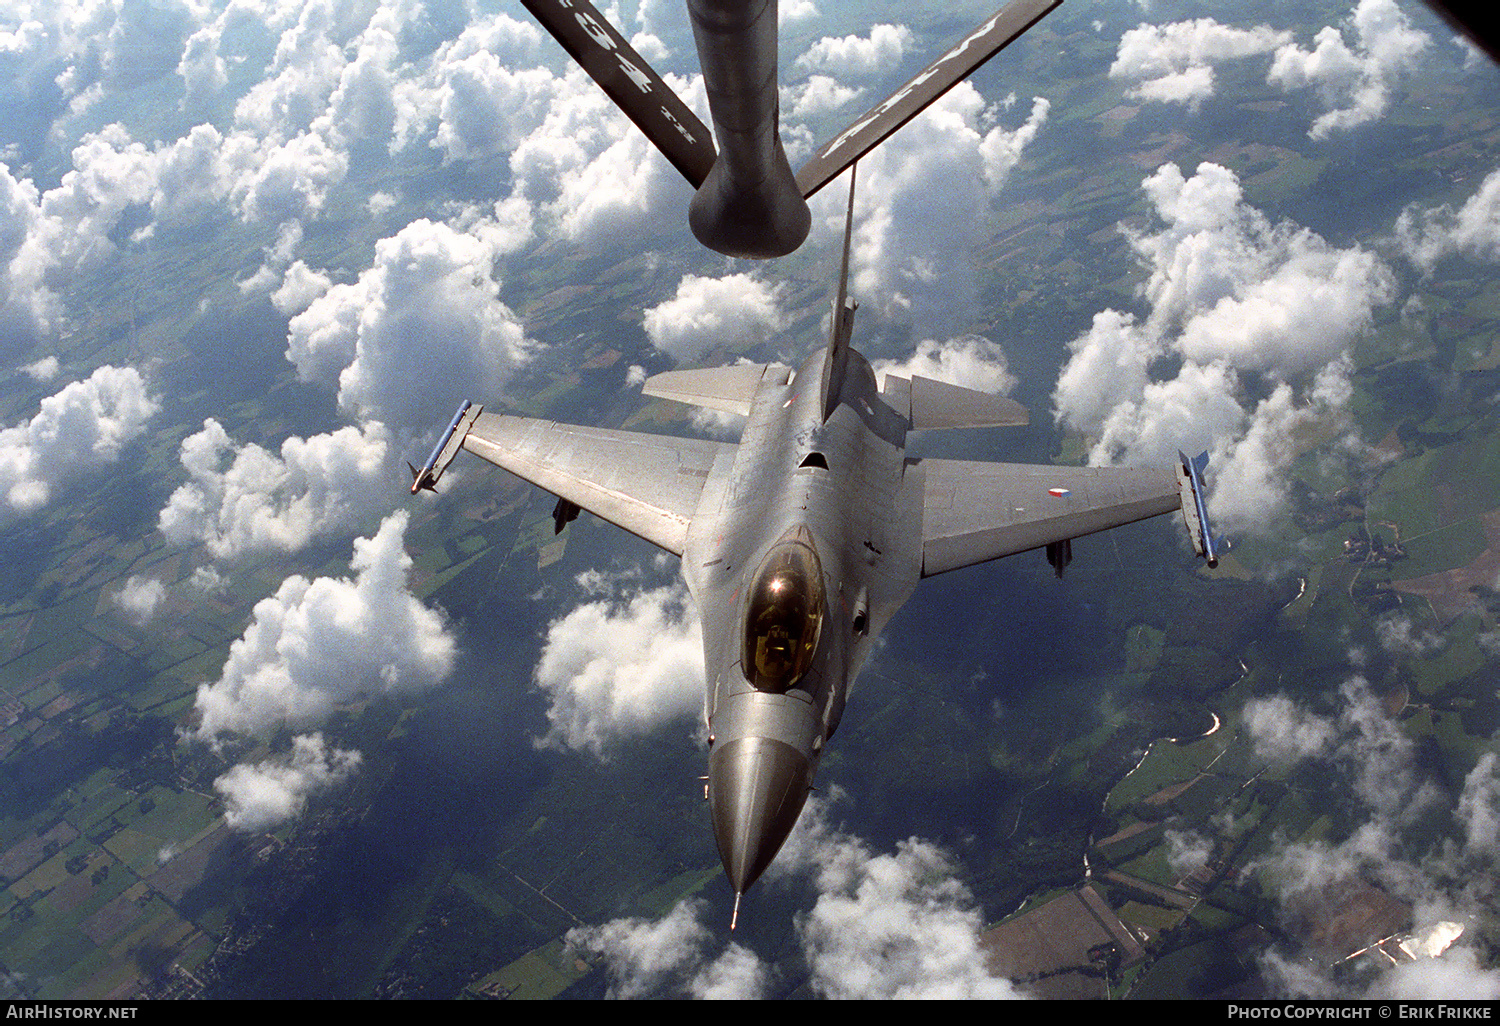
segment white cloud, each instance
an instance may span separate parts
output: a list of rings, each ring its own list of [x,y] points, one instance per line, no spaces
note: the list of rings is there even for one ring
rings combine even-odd
[[[1243,715],[1246,727],[1252,740],[1257,757],[1282,765],[1322,755],[1334,741],[1334,723],[1329,719],[1309,713],[1287,696],[1279,694],[1271,697],[1251,700],[1244,705]]]
[[[1471,923],[1488,913],[1496,855],[1495,824],[1500,813],[1500,780],[1492,752],[1481,755],[1451,809],[1418,757],[1418,746],[1361,677],[1352,677],[1341,686],[1334,717],[1314,716],[1284,696],[1247,704],[1247,724],[1255,737],[1257,754],[1285,761],[1302,758],[1315,760],[1322,775],[1342,783],[1363,808],[1365,818],[1340,840],[1284,841],[1246,871],[1258,871],[1276,900],[1293,903],[1304,917],[1338,895],[1341,883],[1363,879],[1411,905],[1417,927],[1443,922]],[[1265,961],[1273,985],[1295,997],[1458,997],[1500,993],[1500,971],[1475,963],[1471,950],[1457,944],[1438,958],[1385,969],[1363,993],[1328,977],[1305,961],[1274,954]],[[1451,830],[1433,837],[1443,812],[1451,812]]]
[[[960,83],[859,162],[855,229],[851,259],[851,288],[858,299],[892,317],[914,309],[927,316],[969,305],[973,291],[972,246],[979,242],[988,214],[990,196],[1000,187],[1046,119],[1049,106],[1045,99],[1035,100],[1027,120],[1020,128],[984,127],[996,113],[969,82]],[[848,187],[843,178],[813,198],[814,231],[830,240],[842,238]]]
[[[1011,132],[997,126],[988,131],[981,142],[980,147],[986,185],[993,194],[1004,186],[1012,169],[1017,165],[1024,150],[1035,138],[1048,117],[1050,110],[1050,101],[1042,97],[1034,97],[1031,110],[1025,123]],[[1003,109],[1009,109],[1010,103],[1006,102]],[[1015,94],[1010,94],[1009,101]]]
[[[686,590],[680,583],[648,590],[624,581],[589,572],[578,579],[596,597],[550,623],[535,674],[535,683],[548,696],[550,729],[538,743],[591,751],[602,757],[615,737],[647,733],[668,722],[702,714],[704,695],[704,662],[701,626]]]
[[[1383,649],[1389,653],[1422,656],[1430,655],[1445,647],[1446,639],[1438,633],[1418,629],[1409,615],[1401,612],[1394,612],[1375,620],[1374,625],[1378,639]]]
[[[978,940],[984,928],[982,916],[946,852],[932,842],[914,837],[899,843],[894,853],[877,855],[863,841],[832,824],[831,809],[847,796],[836,786],[826,796],[813,795],[766,876],[768,885],[809,876],[819,896],[811,909],[797,914],[795,927],[815,992],[827,998],[886,999],[1018,998],[1027,996],[1007,979],[991,974]]]
[[[1171,869],[1180,878],[1185,877],[1205,866],[1213,852],[1213,844],[1212,840],[1192,830],[1180,830],[1169,828],[1163,833],[1167,844],[1167,860]]]
[[[1447,256],[1459,254],[1476,261],[1500,262],[1500,170],[1487,175],[1476,191],[1455,213],[1450,205],[1422,210],[1414,206],[1407,207],[1398,218],[1395,229],[1396,239],[1405,255],[1426,274],[1431,274],[1437,263]]]
[[[702,901],[684,900],[658,921],[622,917],[599,926],[571,928],[565,939],[569,945],[603,957],[611,982],[607,996],[614,999],[690,996],[702,999],[751,1000],[764,997],[769,978],[769,967],[747,949],[731,941],[711,963],[705,956],[715,934],[699,920],[706,906]]]
[[[820,855],[819,895],[813,908],[796,916],[796,930],[812,975],[811,985],[818,994],[831,999],[1004,999],[1025,997],[1009,980],[991,974],[978,940],[983,927],[982,916],[945,853],[933,843],[915,837],[899,843],[894,854],[871,855],[861,842],[845,835]]]
[[[832,76],[824,75],[812,75],[804,84],[782,88],[782,104],[790,118],[804,118],[835,110],[856,99],[865,92],[863,88],[845,86]]]
[[[920,376],[990,393],[1008,394],[1018,381],[1009,371],[1005,352],[999,344],[977,335],[966,335],[941,342],[931,339],[922,340],[909,358],[901,362],[881,358],[871,362],[872,366],[881,382],[887,373],[903,377]]]
[[[203,542],[216,559],[234,559],[260,550],[296,551],[316,538],[355,529],[388,503],[395,471],[386,430],[377,422],[305,438],[291,437],[282,444],[279,456],[253,444],[236,447],[220,424],[209,418],[200,431],[185,438],[181,446],[181,462],[191,479],[177,488],[160,514],[159,527],[171,543],[181,545]]]
[[[983,929],[981,915],[947,855],[933,843],[915,837],[900,843],[894,854],[875,855],[864,842],[829,824],[829,806],[843,795],[836,787],[829,798],[813,795],[766,877],[766,887],[809,876],[818,896],[812,908],[796,915],[793,926],[815,992],[823,997],[869,999],[1017,998],[1027,996],[1008,980],[991,974],[978,939]],[[756,953],[731,942],[715,953],[714,930],[700,922],[708,906],[699,899],[681,902],[659,921],[628,918],[569,931],[568,943],[602,955],[611,980],[610,997],[764,998],[774,972]]]
[[[1318,31],[1311,52],[1290,42],[1277,50],[1267,81],[1286,90],[1315,86],[1329,110],[1314,120],[1308,136],[1318,140],[1382,117],[1390,102],[1390,92],[1399,79],[1415,70],[1416,60],[1430,42],[1428,35],[1414,27],[1393,0],[1361,0],[1348,21],[1356,40],[1352,49],[1339,29],[1329,26]]]
[[[239,764],[215,780],[214,787],[224,798],[225,818],[229,828],[246,833],[260,833],[274,828],[300,814],[311,796],[331,787],[352,775],[363,760],[360,752],[327,747],[320,732],[294,737],[292,752],[287,756],[252,764]]]
[[[778,6],[778,25],[782,26],[819,16],[819,10],[811,0],[787,0],[789,1]]]
[[[1457,816],[1464,829],[1467,845],[1470,850],[1494,852],[1500,851],[1500,761],[1494,752],[1485,752],[1479,758],[1473,770],[1467,775],[1457,807]]]
[[[312,270],[300,259],[288,266],[282,278],[280,286],[270,294],[271,301],[278,311],[286,316],[294,316],[303,312],[332,287],[332,280],[327,274]]]
[[[264,733],[285,724],[296,729],[321,722],[339,705],[370,695],[411,693],[433,687],[449,674],[457,648],[438,611],[426,607],[407,590],[405,578],[412,563],[401,544],[408,518],[404,511],[387,516],[373,537],[354,540],[353,579],[288,577],[273,595],[256,604],[250,625],[233,645],[218,681],[200,686],[194,706],[201,720],[193,736],[214,743],[225,732]]]
[[[821,73],[840,79],[855,77],[869,77],[888,73],[899,66],[903,56],[914,40],[907,26],[882,23],[873,26],[867,36],[823,37],[794,61],[794,67],[809,73]]]
[[[1091,463],[1171,459],[1176,450],[1211,450],[1211,513],[1240,530],[1264,529],[1285,506],[1286,469],[1299,452],[1299,439],[1334,433],[1338,445],[1354,445],[1345,410],[1350,394],[1350,346],[1372,326],[1374,309],[1395,297],[1394,275],[1375,255],[1355,246],[1339,251],[1311,231],[1289,222],[1275,224],[1244,202],[1238,178],[1224,167],[1204,162],[1190,179],[1168,163],[1142,183],[1163,228],[1125,231],[1148,276],[1141,290],[1151,309],[1144,323],[1114,310],[1096,315],[1092,328],[1071,343],[1072,356],[1061,372],[1053,397],[1057,420],[1094,438]],[[1154,380],[1152,367],[1165,357],[1178,365],[1174,379]],[[1245,396],[1253,390],[1265,396],[1247,410]]]
[[[1209,17],[1157,26],[1143,24],[1122,34],[1109,77],[1137,83],[1127,93],[1134,98],[1151,101],[1184,103],[1195,109],[1214,93],[1214,63],[1266,53],[1291,42],[1292,33],[1274,30],[1265,25],[1243,30],[1220,24]]]
[[[780,306],[781,287],[766,284],[750,274],[740,273],[714,279],[687,274],[679,284],[675,297],[643,312],[643,326],[652,344],[681,361],[690,362],[717,348],[741,349],[765,340],[786,327],[787,319]]]
[[[96,468],[115,462],[124,446],[143,432],[147,421],[160,407],[147,391],[146,382],[134,368],[105,365],[84,380],[71,383],[41,402],[39,412],[28,422],[0,431],[0,510],[16,513],[30,513],[47,503],[54,491]]]
[[[35,381],[40,382],[46,382],[55,379],[60,370],[59,360],[54,356],[50,355],[32,363],[22,366],[20,370]]]
[[[304,380],[338,381],[340,406],[362,420],[379,420],[397,429],[424,429],[464,396],[498,396],[515,368],[529,360],[532,348],[513,312],[498,298],[500,283],[491,276],[495,250],[484,233],[465,232],[423,219],[409,224],[394,236],[377,242],[374,263],[355,283],[333,285],[289,322],[288,356]]]
[[[133,574],[112,597],[112,601],[123,611],[130,620],[138,626],[143,626],[153,619],[165,598],[166,590],[162,581],[155,578],[146,578]]]

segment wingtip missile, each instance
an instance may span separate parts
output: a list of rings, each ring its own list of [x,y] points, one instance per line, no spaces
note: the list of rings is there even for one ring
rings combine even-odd
[[[435,485],[449,463],[456,454],[458,446],[453,444],[454,437],[466,417],[471,421],[483,408],[475,408],[469,400],[464,400],[437,442],[428,458],[420,470],[408,462],[408,466],[413,476],[410,492],[415,495],[422,490],[435,491]]]
[[[421,490],[435,491],[435,481],[432,476],[430,468],[419,470],[408,461],[407,464],[413,476],[413,480],[410,490],[411,495],[415,495]]]
[[[1202,474],[1206,469],[1208,461],[1207,450],[1191,458],[1179,450],[1180,467],[1179,472],[1179,481],[1182,494],[1182,512],[1196,553],[1204,557],[1209,568],[1216,568],[1219,562],[1216,547],[1216,542],[1210,526],[1204,499],[1205,491]]]

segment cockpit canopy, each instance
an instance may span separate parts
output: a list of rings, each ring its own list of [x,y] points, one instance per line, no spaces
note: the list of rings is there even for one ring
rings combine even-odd
[[[825,609],[825,591],[820,563],[810,534],[804,526],[789,531],[771,548],[755,578],[749,596],[741,661],[747,679],[759,690],[780,693],[795,685],[807,672],[816,651]]]

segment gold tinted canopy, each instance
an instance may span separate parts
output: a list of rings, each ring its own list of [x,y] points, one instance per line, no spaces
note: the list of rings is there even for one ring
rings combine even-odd
[[[746,677],[757,689],[780,693],[795,685],[808,671],[817,647],[825,609],[825,593],[820,563],[809,532],[802,526],[789,531],[770,550],[757,573],[749,595],[741,661]]]

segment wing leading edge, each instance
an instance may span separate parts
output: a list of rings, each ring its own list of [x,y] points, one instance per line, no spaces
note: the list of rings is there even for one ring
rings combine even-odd
[[[1175,467],[1067,467],[924,459],[913,465],[922,472],[923,502],[922,577],[926,577],[1178,510],[1183,502]]]
[[[575,426],[483,412],[473,422],[462,442],[462,448],[676,555],[682,555],[688,529],[706,481],[722,454],[732,463],[735,444]]]

